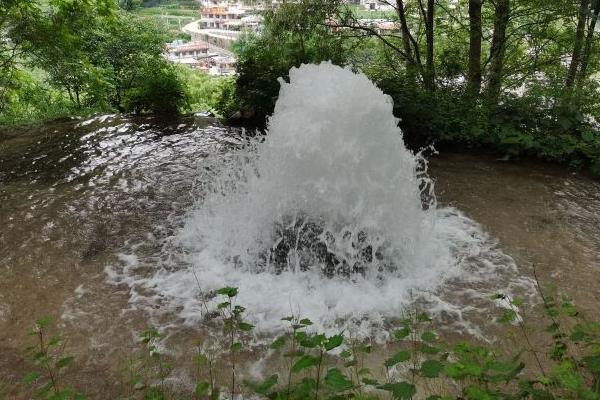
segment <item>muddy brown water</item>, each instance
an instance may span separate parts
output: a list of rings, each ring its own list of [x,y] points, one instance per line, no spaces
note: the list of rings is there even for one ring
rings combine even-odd
[[[30,331],[36,318],[51,314],[65,338],[69,352],[75,355],[77,368],[72,368],[65,379],[88,394],[88,398],[118,398],[126,384],[122,368],[127,359],[141,348],[136,335],[149,323],[150,315],[129,301],[133,291],[144,289],[107,283],[105,269],[127,243],[142,241],[150,234],[155,238],[172,234],[197,195],[199,169],[211,169],[203,160],[210,155],[223,154],[240,142],[239,130],[222,126],[212,118],[190,117],[173,122],[104,116],[87,121],[67,121],[48,123],[40,126],[0,130],[0,380],[12,387],[10,398],[26,398],[27,394],[17,383],[31,367],[24,354],[24,348],[31,344]],[[600,183],[558,166],[532,162],[504,162],[487,155],[443,153],[429,160],[440,203],[455,206],[480,223],[489,234],[498,240],[503,251],[514,258],[523,276],[533,276],[534,267],[542,284],[554,282],[590,317],[599,318],[600,278]],[[171,354],[181,365],[190,366],[190,350],[197,341],[197,333],[191,328],[171,325],[170,332]],[[184,371],[175,377],[180,385],[192,384]]]

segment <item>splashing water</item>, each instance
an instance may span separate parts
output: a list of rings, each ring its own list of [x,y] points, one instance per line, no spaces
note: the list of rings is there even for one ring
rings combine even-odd
[[[393,102],[364,76],[328,63],[304,66],[290,70],[290,83],[282,81],[280,95],[264,141],[255,140],[234,154],[210,183],[205,182],[201,198],[174,241],[183,249],[190,267],[162,270],[143,282],[178,304],[181,316],[196,324],[200,315],[198,296],[224,286],[236,286],[240,288],[239,302],[247,307],[259,331],[275,331],[282,327],[280,318],[292,314],[312,319],[320,329],[357,328],[358,335],[372,333],[372,327],[383,323],[386,317],[399,317],[403,308],[420,297],[435,308],[460,314],[474,305],[452,306],[443,293],[482,298],[487,297],[481,283],[500,268],[515,271],[512,259],[500,253],[474,223],[452,208],[437,208],[432,183],[427,176],[425,160],[405,149],[400,130],[392,113]]]

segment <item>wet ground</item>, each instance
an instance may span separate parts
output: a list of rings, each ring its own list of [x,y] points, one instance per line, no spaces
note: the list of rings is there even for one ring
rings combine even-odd
[[[202,174],[210,174],[210,165],[203,160],[210,155],[225,153],[240,142],[238,130],[224,127],[210,118],[192,117],[173,122],[107,116],[88,121],[62,121],[34,127],[0,131],[0,294],[0,381],[17,382],[30,367],[24,357],[24,349],[32,339],[26,334],[41,315],[51,315],[68,341],[68,350],[76,356],[77,367],[67,378],[78,387],[85,387],[89,398],[114,398],[125,386],[121,367],[139,347],[135,336],[149,323],[161,321],[161,314],[151,315],[130,301],[146,289],[107,283],[106,267],[117,262],[120,250],[135,243],[159,243],[161,238],[170,236],[201,191]],[[541,163],[500,161],[491,156],[453,153],[433,156],[430,165],[440,203],[456,207],[481,224],[486,232],[498,240],[503,251],[514,258],[522,275],[532,277],[535,269],[541,284],[555,282],[591,317],[600,318],[597,306],[600,296],[600,183],[560,167]],[[178,344],[172,355],[186,363],[196,335],[188,328],[172,326],[170,341]],[[171,325],[177,319],[167,318]]]

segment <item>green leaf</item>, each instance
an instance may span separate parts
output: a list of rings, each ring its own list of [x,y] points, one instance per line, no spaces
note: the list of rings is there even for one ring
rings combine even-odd
[[[247,332],[252,330],[254,326],[248,323],[244,322],[239,322],[238,324],[238,328],[242,331],[243,331]]]
[[[146,400],[164,400],[165,398],[164,394],[163,393],[159,388],[153,387],[152,387],[144,393],[144,395],[143,399]]]
[[[286,338],[283,336],[279,336],[281,337],[276,338],[270,346],[271,349],[279,349],[284,346],[286,342]]]
[[[374,386],[380,385],[378,384],[380,383],[376,380],[369,378],[363,378],[362,380],[365,385]]]
[[[276,375],[272,375],[266,379],[257,387],[253,390],[257,393],[266,396],[269,391],[272,387],[276,385],[278,380],[279,380],[279,375],[275,374]]]
[[[242,347],[242,343],[240,342],[234,342],[231,346],[231,351],[233,352],[237,352],[241,351]]]
[[[467,399],[472,400],[496,400],[499,398],[495,394],[488,391],[483,388],[478,387],[474,386],[467,386],[464,391]]]
[[[425,343],[421,343],[421,344],[419,347],[419,351],[423,352],[421,353],[432,355],[437,354],[441,351],[439,348],[431,346]]]
[[[595,355],[593,356],[589,356],[584,358],[583,360],[587,369],[593,374],[597,376],[600,375],[600,355]]]
[[[329,369],[324,379],[325,383],[330,390],[334,392],[338,392],[346,390],[351,389],[353,385],[351,381],[347,379],[345,375],[337,368]]]
[[[34,371],[27,373],[22,379],[22,383],[26,385],[30,385],[36,382],[41,376],[41,374],[40,373],[36,371]]]
[[[310,319],[306,318],[302,319],[298,322],[302,325],[308,326],[313,325],[313,323]]]
[[[327,339],[327,341],[324,346],[327,351],[329,351],[340,346],[343,342],[343,336],[341,335],[336,335]]]
[[[321,334],[317,335],[309,336],[308,335],[304,336],[301,337],[299,341],[300,345],[307,348],[314,348],[321,345],[326,339],[325,335]]]
[[[54,346],[60,343],[62,339],[61,338],[60,336],[56,335],[55,335],[51,337],[48,343],[48,346]]]
[[[366,354],[370,354],[371,353],[373,349],[372,345],[363,345],[359,347],[359,351]]]
[[[433,342],[437,340],[437,338],[436,334],[430,331],[426,331],[421,335],[421,339],[426,342]]]
[[[394,366],[399,363],[409,360],[411,357],[410,353],[406,351],[400,351],[390,358],[389,358],[385,361],[384,365],[389,368]]]
[[[296,373],[308,368],[315,366],[319,364],[319,358],[309,355],[305,355],[298,359],[291,369],[291,372]]]
[[[207,382],[199,382],[198,384],[197,382],[194,392],[194,394],[199,397],[203,397],[207,395],[208,395],[210,388],[210,384]]]
[[[410,400],[416,393],[416,387],[413,385],[406,382],[399,382],[401,383],[386,384],[378,387],[379,389],[391,392],[394,399],[399,400]]]
[[[39,319],[36,320],[35,323],[38,328],[45,328],[49,326],[52,322],[52,317],[48,316],[44,316]]]
[[[514,322],[517,318],[517,314],[514,310],[510,309],[505,309],[502,316],[499,320],[500,323],[510,323]]]
[[[394,332],[394,335],[396,339],[401,340],[409,336],[410,334],[410,329],[406,327],[404,328],[403,328]]]
[[[575,342],[579,342],[583,340],[587,337],[586,333],[578,326],[576,326],[574,331],[573,331],[569,337],[571,341]]]
[[[56,368],[60,369],[65,368],[71,364],[74,359],[72,356],[68,356],[60,359],[56,362]]]
[[[511,301],[511,302],[514,306],[519,307],[521,307],[524,303],[523,299],[517,298],[516,298]]]
[[[295,318],[292,316],[288,316],[280,319],[283,321],[287,321],[290,322]]]
[[[223,303],[219,303],[217,306],[218,309],[224,309],[229,307],[231,303],[229,302],[221,302]]]
[[[340,354],[340,357],[344,358],[348,358],[352,356],[352,352],[350,350],[346,349],[347,350],[343,350]]]
[[[295,386],[293,396],[290,398],[297,399],[309,399],[314,397],[313,393],[316,388],[316,380],[312,378],[304,378],[299,384]]]
[[[427,360],[422,363],[420,370],[421,375],[427,378],[435,378],[439,376],[440,372],[444,369],[444,365],[440,362],[436,360]]]
[[[464,363],[458,362],[454,363],[451,363],[445,366],[444,371],[451,379],[460,380],[464,379],[466,377],[473,377],[478,378],[482,375],[483,371],[481,366],[473,362],[466,362]]]
[[[226,296],[230,298],[235,297],[238,293],[238,288],[234,287],[223,287],[225,288],[218,289],[216,293],[222,295]]]

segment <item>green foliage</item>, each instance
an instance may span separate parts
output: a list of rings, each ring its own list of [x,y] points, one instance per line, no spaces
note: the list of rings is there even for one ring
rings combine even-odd
[[[261,34],[248,34],[235,43],[233,49],[237,57],[236,69],[237,75],[234,91],[224,93],[225,99],[219,106],[218,112],[227,117],[237,110],[251,117],[258,123],[264,123],[266,117],[272,113],[279,90],[278,78],[287,79],[290,68],[299,66],[304,63],[317,63],[328,60],[341,65],[346,64],[352,43],[344,41],[332,34],[323,22],[337,6],[338,1],[311,1],[304,0],[297,2],[283,2],[277,9],[266,11],[264,26]]]
[[[177,72],[187,88],[187,97],[191,111],[198,112],[212,112],[216,114],[223,110],[228,108],[227,102],[233,102],[233,100],[228,98],[232,93],[233,87],[235,81],[233,77],[215,77],[199,71],[184,67],[180,67]],[[229,113],[234,112],[230,110]]]
[[[461,341],[451,346],[443,342],[434,328],[436,323],[426,314],[415,311],[407,314],[394,333],[396,353],[383,362],[383,373],[374,373],[364,366],[365,360],[373,351],[373,344],[351,340],[340,334],[329,336],[312,330],[313,324],[309,319],[291,315],[281,319],[289,327],[286,334],[275,339],[270,348],[282,358],[287,368],[256,382],[245,379],[243,386],[258,398],[282,400],[324,399],[331,400],[357,399],[370,400],[389,398],[401,400],[424,398],[431,400],[458,400],[462,399],[519,400],[600,399],[600,323],[586,320],[568,297],[562,295],[554,288],[539,291],[543,302],[541,307],[549,322],[546,333],[554,344],[548,350],[546,363],[527,367],[522,359],[524,353],[536,354],[537,350],[531,347],[516,350],[516,354],[509,349],[499,350],[469,341]],[[52,326],[49,317],[38,320],[32,334],[39,344],[28,349],[37,368],[22,377],[23,384],[35,388],[35,398],[54,399],[82,399],[82,395],[61,383],[62,371],[68,369],[75,359],[63,353],[63,339],[59,336],[48,337],[46,332]],[[161,399],[174,399],[164,380],[170,376],[173,366],[161,352],[164,334],[150,326],[138,335],[144,348],[128,367],[126,375],[135,395],[126,398]],[[248,393],[236,382],[239,352],[243,351],[252,325],[242,319],[246,309],[237,303],[238,288],[224,287],[215,292],[223,298],[218,308],[223,330],[220,355],[229,366],[232,379],[229,389],[231,399]],[[215,380],[216,353],[201,351],[200,345],[193,361],[198,366],[199,378],[190,394],[193,398],[216,400],[220,398],[221,391]],[[522,300],[498,294],[491,298],[516,307],[526,307]],[[532,346],[524,328],[524,345]],[[522,322],[522,315],[503,322]],[[208,372],[207,380],[200,377],[202,371]]]
[[[3,4],[6,17],[2,19],[0,29],[8,34],[8,38],[0,43],[0,123],[16,123],[65,115],[87,114],[96,111],[150,112],[164,114],[177,114],[179,110],[188,108],[187,93],[184,81],[176,69],[163,58],[164,44],[168,37],[155,22],[119,10],[112,0],[74,2],[67,0],[56,0],[42,6],[37,2],[14,0],[9,5]]]
[[[52,320],[48,315],[37,320],[33,330],[29,333],[35,340],[36,344],[27,349],[28,354],[36,369],[29,372],[23,376],[22,381],[23,385],[33,388],[33,398],[39,399],[60,400],[79,400],[84,399],[83,395],[62,382],[65,372],[74,361],[74,356],[66,355],[63,339],[60,335],[49,336],[48,332],[52,327]]]

